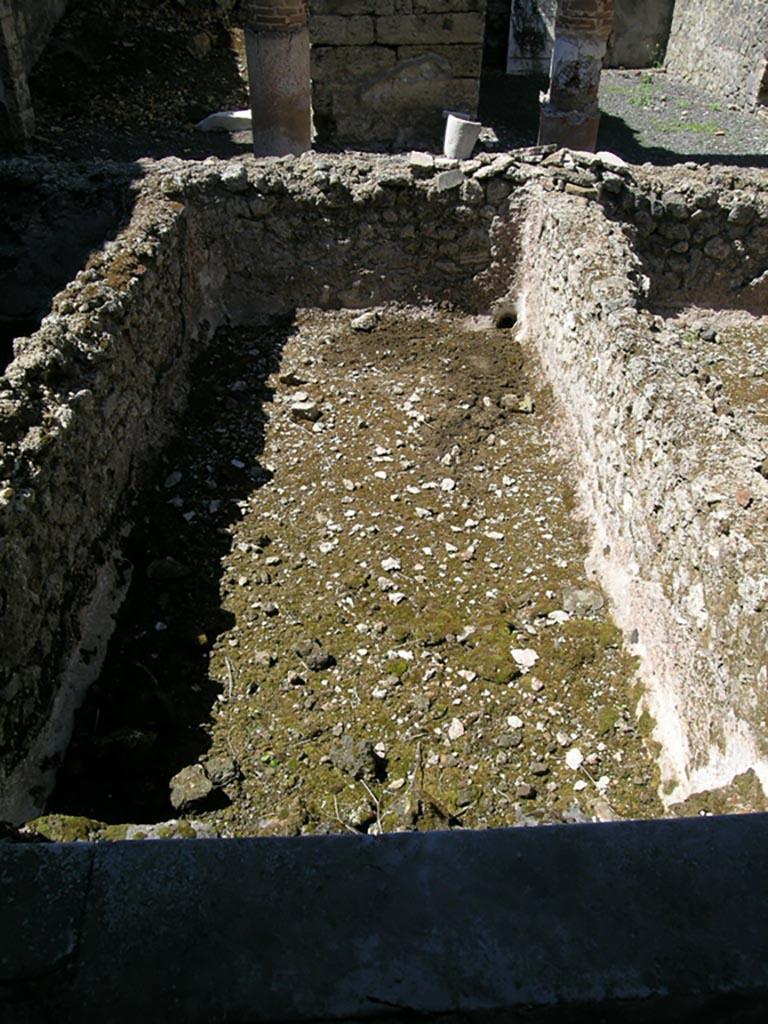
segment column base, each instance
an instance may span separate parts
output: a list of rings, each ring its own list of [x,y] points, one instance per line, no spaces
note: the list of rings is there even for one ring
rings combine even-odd
[[[561,111],[547,103],[542,103],[540,114],[538,145],[555,145],[559,147],[591,152],[596,150],[600,116],[599,111],[587,113],[579,111]]]

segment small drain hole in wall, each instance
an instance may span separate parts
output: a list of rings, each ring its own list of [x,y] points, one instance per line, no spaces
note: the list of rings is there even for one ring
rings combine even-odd
[[[498,317],[495,322],[495,326],[499,329],[511,329],[516,325],[517,321],[516,317],[512,314],[505,314],[505,315]]]
[[[494,325],[497,329],[511,329],[516,326],[518,318],[516,305],[510,300],[504,300],[494,306],[491,312]]]

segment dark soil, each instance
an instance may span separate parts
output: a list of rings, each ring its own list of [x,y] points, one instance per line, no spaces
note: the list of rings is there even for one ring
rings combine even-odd
[[[224,157],[249,150],[248,140],[240,141],[226,133],[199,133],[193,126],[213,111],[248,107],[243,32],[229,25],[227,0],[216,3],[199,0],[71,0],[67,13],[55,31],[30,83],[37,124],[33,150],[59,159],[107,158],[120,161],[174,155],[194,159],[214,155]]]

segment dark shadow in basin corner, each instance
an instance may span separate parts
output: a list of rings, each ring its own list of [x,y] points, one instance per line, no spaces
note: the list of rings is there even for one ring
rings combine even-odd
[[[240,504],[270,480],[272,474],[260,462],[273,392],[266,381],[279,367],[283,347],[295,328],[273,318],[268,327],[221,329],[192,372],[193,386],[188,409],[181,420],[176,438],[168,447],[139,506],[126,553],[133,565],[133,579],[99,680],[92,686],[77,717],[74,737],[60,770],[57,786],[47,812],[81,815],[112,823],[165,821],[178,813],[169,802],[169,780],[184,767],[203,760],[210,747],[210,727],[217,702],[228,698],[230,685],[226,651],[217,653],[217,679],[209,671],[212,649],[218,637],[236,623],[226,603],[235,583],[222,572],[222,563],[233,542],[233,527],[240,519]],[[258,577],[263,565],[254,551],[249,562],[258,598]],[[223,790],[213,793],[220,806],[228,802]],[[245,687],[250,680],[231,680]]]

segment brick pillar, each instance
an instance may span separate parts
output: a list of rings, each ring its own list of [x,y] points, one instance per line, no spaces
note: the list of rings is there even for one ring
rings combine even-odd
[[[22,50],[19,42],[11,0],[0,0],[0,143],[9,143],[13,146],[26,143],[34,133],[34,115],[23,58]]]
[[[244,23],[253,126],[253,149],[257,156],[297,155],[311,148],[311,104],[310,49],[305,0],[241,0],[238,10],[240,20]]]
[[[555,28],[555,38],[551,66],[549,91],[541,97],[539,144],[554,144],[575,149],[595,151],[599,122],[598,91],[603,59],[613,20],[614,0],[559,0]]]

